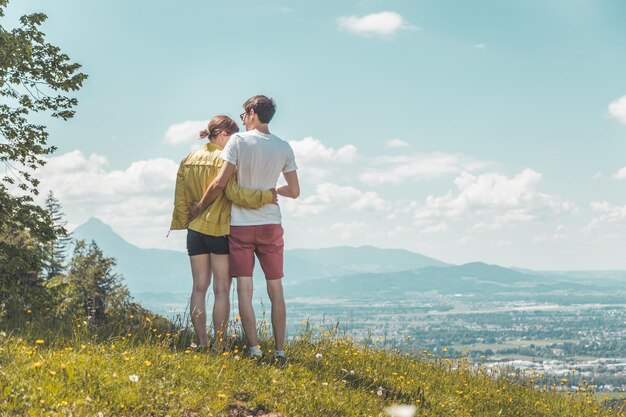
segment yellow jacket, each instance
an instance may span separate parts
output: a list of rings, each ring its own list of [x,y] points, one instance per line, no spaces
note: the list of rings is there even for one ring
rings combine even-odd
[[[183,159],[178,169],[175,192],[174,207],[170,229],[175,230],[187,229],[214,236],[222,236],[230,234],[230,223],[231,201],[239,205],[250,208],[258,208],[273,201],[273,194],[269,191],[246,189],[240,188],[236,180],[236,175],[233,175],[224,192],[206,209],[197,217],[189,222],[188,215],[193,201],[199,202],[206,190],[216,177],[224,161],[220,157],[222,149],[216,144],[208,142],[202,150],[192,152]]]

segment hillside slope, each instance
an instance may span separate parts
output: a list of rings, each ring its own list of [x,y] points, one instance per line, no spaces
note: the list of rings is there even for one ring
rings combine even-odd
[[[178,342],[165,335],[153,335],[151,341],[124,337],[102,342],[22,339],[0,334],[0,414],[40,416],[55,415],[91,416],[274,416],[382,416],[386,408],[399,404],[414,406],[419,416],[516,416],[521,417],[552,416],[584,417],[591,416],[622,417],[626,414],[604,409],[587,389],[573,396],[561,395],[538,375],[529,376],[533,381],[547,383],[542,389],[536,389],[531,382],[517,383],[504,376],[495,380],[484,367],[459,360],[439,358],[429,354],[409,355],[383,349],[379,346],[364,348],[347,339],[332,337],[327,330],[321,331],[321,337],[312,338],[313,329],[305,329],[303,334],[288,345],[289,362],[285,365],[249,359],[238,337],[228,351],[221,353],[198,353],[186,348],[173,349]],[[270,353],[271,347],[264,341],[261,346]]]

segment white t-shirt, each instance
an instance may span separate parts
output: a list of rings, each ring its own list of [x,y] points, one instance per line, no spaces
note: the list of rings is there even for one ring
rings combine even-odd
[[[265,190],[276,187],[277,182],[280,174],[296,170],[295,156],[290,145],[285,141],[272,134],[265,134],[256,130],[233,134],[221,154],[222,159],[237,166],[237,180],[241,187],[261,190]],[[275,224],[281,224],[281,214],[279,206],[275,204],[268,204],[258,209],[250,209],[233,204],[231,212],[231,225],[236,226]]]

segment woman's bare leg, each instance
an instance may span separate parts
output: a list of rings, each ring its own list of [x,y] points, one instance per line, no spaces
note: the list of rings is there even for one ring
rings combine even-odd
[[[206,325],[206,293],[211,281],[211,262],[209,253],[190,257],[193,280],[193,286],[190,303],[190,310],[191,320],[200,346],[208,346],[208,339]]]
[[[230,311],[230,303],[229,296],[232,280],[230,275],[229,260],[229,255],[225,254],[211,254],[211,266],[214,279],[213,286],[213,290],[215,297],[213,309],[214,341],[214,347],[219,350],[223,347],[223,341],[226,340],[227,334]]]

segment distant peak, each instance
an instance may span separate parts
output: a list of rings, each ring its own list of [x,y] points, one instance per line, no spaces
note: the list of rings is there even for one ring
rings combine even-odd
[[[79,227],[83,226],[87,226],[94,227],[94,226],[107,228],[109,229],[113,229],[109,225],[105,223],[100,219],[96,217],[91,217],[84,223],[80,226]]]
[[[84,223],[78,226],[75,230],[88,230],[92,232],[95,232],[111,234],[116,234],[110,225],[107,224],[98,218],[94,217],[91,217]]]
[[[98,224],[107,226],[109,226],[100,219],[96,217],[92,217],[88,219],[84,224]]]

